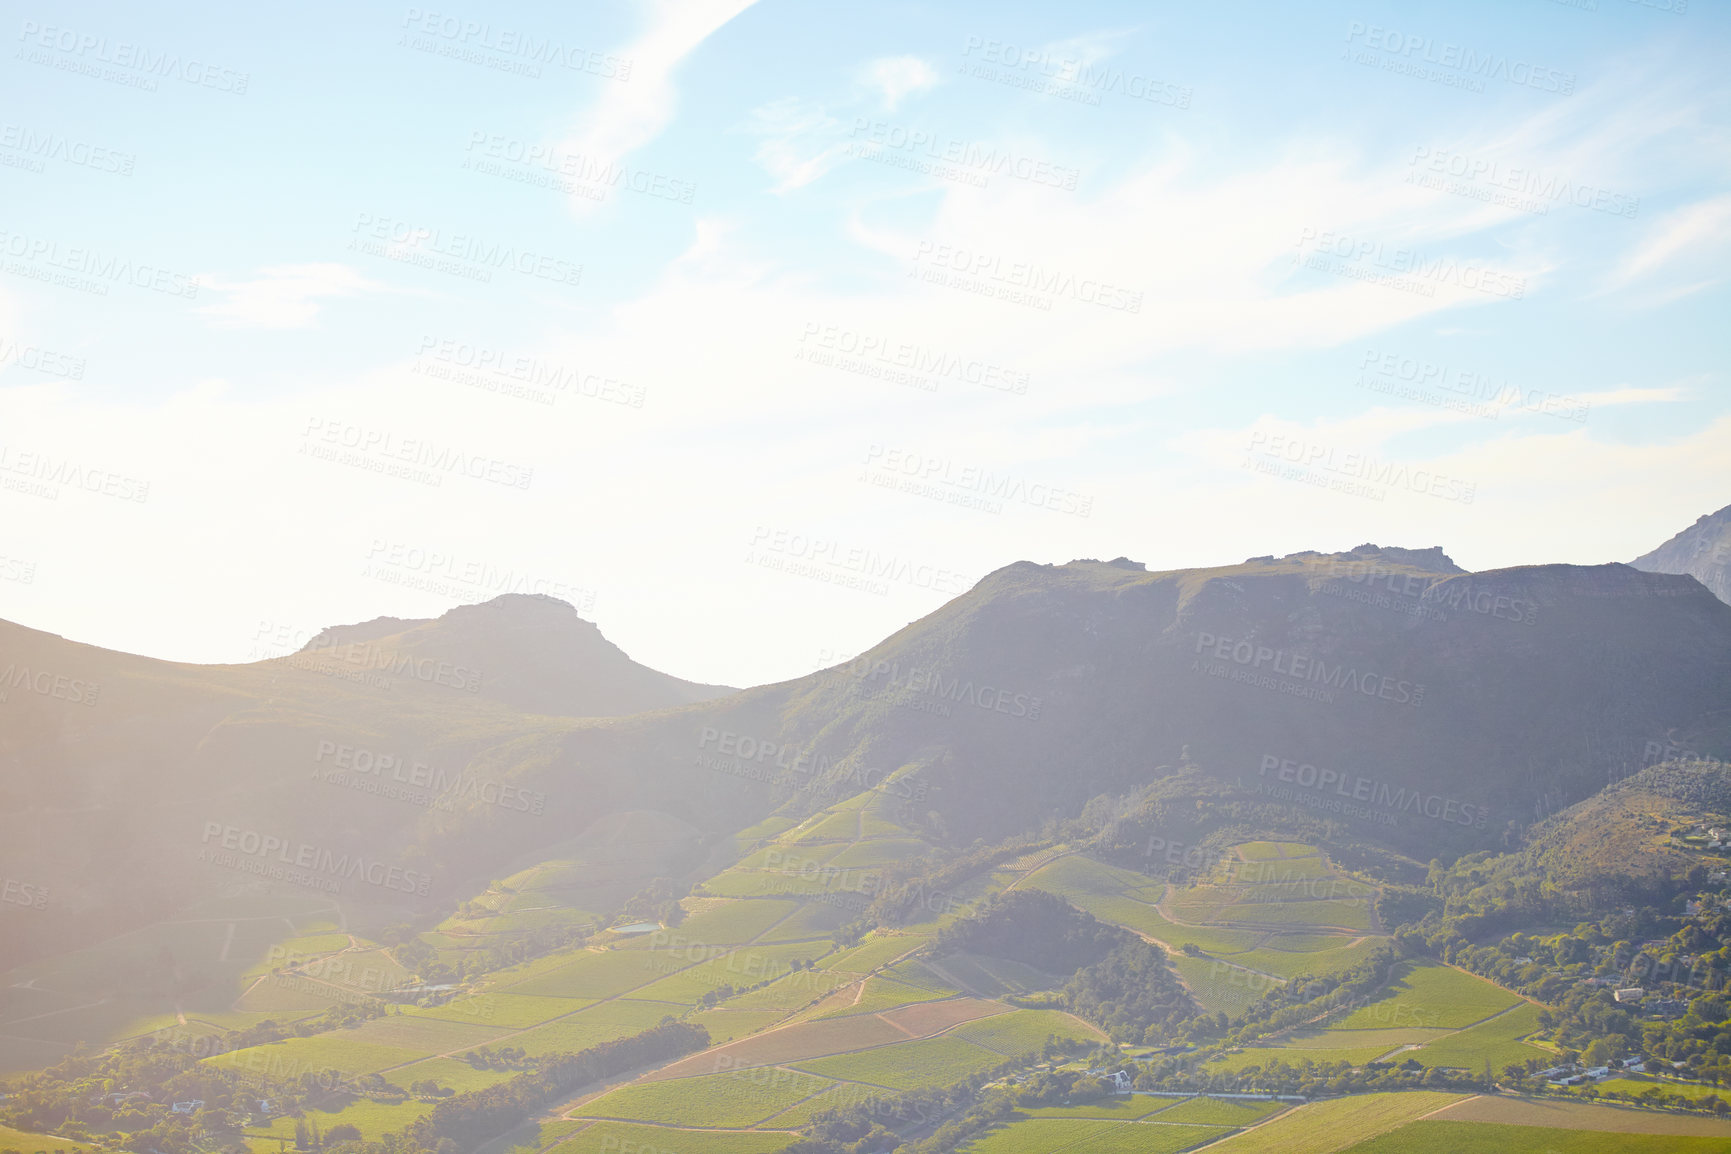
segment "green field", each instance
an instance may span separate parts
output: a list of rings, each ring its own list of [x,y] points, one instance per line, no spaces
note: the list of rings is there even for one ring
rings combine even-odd
[[[547,1154],[772,1154],[785,1148],[795,1136],[790,1134],[751,1133],[679,1129],[611,1122],[598,1122],[584,1128],[551,1149]]]
[[[458,1093],[485,1088],[515,1076],[520,1071],[512,1070],[477,1069],[459,1058],[434,1057],[392,1070],[386,1079],[405,1090],[413,1083],[429,1079]]]
[[[1308,858],[1317,856],[1319,851],[1313,846],[1303,843],[1267,841],[1254,841],[1233,846],[1233,851],[1245,861],[1262,862],[1298,858]]]
[[[1074,1151],[1078,1154],[1174,1154],[1229,1131],[1219,1127],[1156,1124],[1132,1121],[1120,1122],[1079,1119],[1030,1119],[1015,1122],[977,1138],[960,1149],[968,1154],[1046,1154],[1057,1151]]]
[[[570,1016],[511,1036],[508,1040],[510,1045],[521,1047],[531,1056],[561,1051],[576,1052],[599,1043],[633,1034],[656,1024],[665,1016],[678,1016],[686,1008],[677,1004],[620,999],[597,1004]]]
[[[825,1077],[905,1090],[945,1085],[974,1073],[992,1069],[1005,1061],[1001,1055],[958,1038],[938,1037],[798,1062],[796,1068]]]
[[[727,1128],[746,1128],[833,1086],[829,1080],[785,1068],[765,1067],[754,1070],[625,1085],[582,1105],[575,1113],[581,1116],[678,1125]]]
[[[67,1139],[60,1139],[18,1130],[0,1125],[0,1150],[16,1150],[24,1154],[36,1154],[40,1152],[54,1152],[85,1151],[91,1149],[88,1143],[77,1142]]]
[[[1300,1047],[1291,1045],[1272,1047],[1249,1047],[1239,1052],[1229,1054],[1208,1064],[1205,1068],[1209,1074],[1235,1073],[1251,1067],[1265,1068],[1274,1060],[1296,1065],[1308,1060],[1318,1063],[1346,1062],[1355,1067],[1360,1067],[1388,1052],[1389,1047],[1379,1045],[1333,1048]]]
[[[1517,1004],[1521,999],[1488,981],[1435,962],[1408,963],[1407,968],[1376,1001],[1331,1024],[1331,1028],[1344,1030],[1400,1027],[1463,1028]]]
[[[991,1050],[1007,1057],[1038,1052],[1051,1035],[1067,1038],[1097,1040],[1103,1036],[1097,1029],[1070,1015],[1058,1011],[1018,1009],[1007,1014],[1000,1014],[966,1023],[948,1032],[947,1036],[961,1039]]]
[[[1287,1108],[1287,1104],[1270,1100],[1250,1100],[1200,1097],[1190,1099],[1152,1115],[1152,1120],[1164,1123],[1193,1123],[1242,1127],[1270,1116]]]
[[[1015,1113],[1030,1118],[1070,1118],[1127,1121],[1141,1119],[1186,1100],[1179,1097],[1160,1097],[1149,1095],[1116,1095],[1091,1103],[1068,1106],[1021,1108]]]
[[[1342,934],[1317,935],[1284,934],[1272,936],[1264,946],[1240,953],[1229,955],[1229,960],[1250,969],[1287,977],[1303,974],[1321,974],[1350,968],[1374,951],[1387,943],[1387,938],[1368,936],[1353,946],[1354,937]],[[1293,943],[1302,939],[1307,946],[1317,942],[1328,943],[1320,948],[1298,949]]]
[[[1334,1154],[1358,1142],[1384,1134],[1464,1097],[1460,1094],[1424,1091],[1358,1095],[1304,1104],[1208,1149],[1210,1154]]]
[[[798,908],[795,902],[767,899],[686,899],[686,904],[694,909],[675,931],[690,941],[716,945],[742,945],[755,939]]]
[[[774,980],[793,971],[792,962],[813,959],[823,952],[822,947],[806,943],[768,946],[753,945],[711,960],[692,964],[689,952],[660,952],[650,955],[653,970],[678,966],[682,968],[633,992],[639,998],[694,1004],[704,995],[723,986],[743,987]]]
[[[455,1022],[493,1026],[508,1029],[526,1028],[573,1012],[592,1003],[587,999],[527,995],[518,993],[490,992],[473,996],[458,998],[437,1007],[408,1009],[404,1016],[416,1016]]]
[[[1415,1121],[1399,1129],[1346,1148],[1343,1154],[1724,1154],[1731,1149],[1731,1138],[1653,1134],[1619,1133],[1457,1121]]]
[[[1518,1040],[1539,1031],[1539,1006],[1523,1002],[1508,1012],[1476,1025],[1432,1042],[1404,1057],[1409,1057],[1427,1066],[1457,1067],[1477,1072],[1488,1059],[1493,1072],[1500,1073],[1505,1065],[1525,1063],[1530,1057],[1551,1063],[1559,1057],[1554,1051]]]
[[[503,992],[545,998],[598,999],[616,996],[656,980],[665,974],[644,950],[615,949],[606,951],[579,951],[555,968],[550,968],[502,988]]]
[[[373,1045],[352,1041],[351,1031],[339,1030],[332,1032],[251,1047],[205,1059],[210,1065],[261,1073],[278,1078],[295,1079],[302,1075],[338,1071],[346,1075],[371,1073],[425,1058],[430,1051],[395,1046]]]
[[[925,935],[873,934],[864,939],[858,946],[829,955],[818,963],[818,968],[860,974],[869,973],[903,955],[915,951],[929,940]]]

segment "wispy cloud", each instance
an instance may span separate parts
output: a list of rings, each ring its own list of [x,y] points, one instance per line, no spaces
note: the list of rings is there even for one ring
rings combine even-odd
[[[656,138],[673,117],[678,99],[673,77],[679,67],[706,39],[757,0],[662,0],[651,5],[648,29],[620,52],[634,62],[629,83],[610,85],[596,104],[582,114],[575,129],[561,145],[568,152],[592,158],[603,164],[619,160]],[[574,196],[572,203],[575,208],[593,207],[594,201]]]
[[[252,279],[228,281],[210,277],[201,278],[202,285],[221,299],[196,310],[218,327],[248,329],[301,329],[313,327],[326,300],[391,290],[341,263],[305,263],[265,267]]]
[[[920,57],[907,55],[874,59],[862,69],[862,80],[876,91],[887,111],[894,111],[904,98],[928,91],[939,83],[940,77],[935,67]]]

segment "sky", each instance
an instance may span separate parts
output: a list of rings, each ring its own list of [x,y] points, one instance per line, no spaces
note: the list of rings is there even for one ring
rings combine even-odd
[[[1628,561],[1731,500],[1731,155],[1727,10],[1700,0],[1504,0],[1500,3],[947,4],[660,0],[574,5],[145,5],[5,0],[0,88],[0,617],[93,644],[187,662],[240,662],[290,653],[327,624],[435,614],[508,591],[561,596],[635,659],[685,678],[740,686],[796,677],[854,655],[1011,562],[1129,557],[1156,571],[1361,543],[1442,548],[1465,568]]]

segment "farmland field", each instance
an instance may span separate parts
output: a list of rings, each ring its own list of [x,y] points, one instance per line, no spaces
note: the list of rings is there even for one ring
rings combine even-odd
[[[992,1069],[1005,1061],[1001,1055],[957,1038],[940,1037],[931,1039],[905,1042],[873,1049],[797,1062],[798,1069],[831,1078],[899,1089],[944,1085],[976,1072]]]
[[[677,1004],[620,999],[595,1005],[570,1016],[511,1036],[510,1044],[524,1049],[530,1056],[560,1051],[575,1052],[602,1042],[635,1033],[654,1025],[667,1015],[678,1016],[686,1007]]]
[[[1070,1118],[1127,1121],[1140,1119],[1189,1099],[1179,1097],[1159,1097],[1148,1095],[1116,1095],[1091,1103],[1068,1106],[1020,1108],[1016,1113],[1031,1118]]]
[[[407,1010],[404,1015],[465,1023],[482,1024],[514,1029],[526,1028],[575,1011],[591,1004],[591,1000],[498,992],[490,992],[473,996],[454,999],[440,1006]]]
[[[38,1151],[85,1151],[92,1148],[86,1143],[21,1131],[0,1125],[0,1149],[21,1151],[25,1154],[34,1154]]]
[[[767,899],[687,899],[694,911],[681,923],[677,931],[691,941],[720,945],[739,945],[753,940],[794,911],[798,906],[790,901]]]
[[[1404,973],[1389,985],[1387,993],[1374,1002],[1331,1024],[1331,1028],[1343,1030],[1408,1026],[1442,1028],[1463,1028],[1517,1004],[1521,999],[1486,980],[1435,962],[1409,963]]]
[[[1091,1025],[1066,1013],[1050,1010],[1016,1010],[1011,1013],[982,1018],[956,1028],[947,1035],[985,1047],[1007,1057],[1036,1052],[1042,1049],[1050,1034],[1065,1038],[1097,1040],[1103,1037],[1100,1031]]]
[[[680,1154],[771,1154],[782,1149],[793,1139],[794,1135],[680,1129],[612,1122],[597,1122],[584,1128],[552,1148],[549,1154],[650,1154],[665,1151]]]
[[[1529,1003],[1522,1003],[1506,1013],[1430,1043],[1407,1056],[1427,1066],[1451,1066],[1477,1071],[1488,1061],[1494,1073],[1507,1065],[1523,1063],[1530,1058],[1550,1062],[1558,1058],[1554,1051],[1519,1040],[1538,1031],[1540,1007]]]
[[[1358,1143],[1390,1131],[1460,1099],[1463,1095],[1428,1091],[1360,1095],[1303,1104],[1249,1131],[1227,1139],[1209,1149],[1209,1154],[1334,1154]]]
[[[263,1073],[270,1076],[294,1079],[304,1074],[337,1071],[349,1075],[371,1073],[424,1058],[429,1052],[420,1049],[359,1043],[347,1037],[348,1031],[338,1031],[245,1048],[206,1059],[211,1065]]]
[[[708,1127],[743,1128],[763,1120],[832,1086],[831,1081],[785,1068],[765,1067],[756,1070],[724,1073],[691,1078],[632,1083],[610,1091],[584,1104],[575,1113],[580,1116]]]
[[[1228,1131],[1221,1127],[1170,1125],[1130,1121],[1121,1122],[1080,1119],[1024,1119],[992,1131],[959,1148],[967,1154],[1045,1154],[1049,1152],[1074,1150],[1079,1154],[1173,1154]]]
[[[1731,1136],[1731,1122],[1695,1116],[1578,1102],[1537,1099],[1503,1095],[1480,1095],[1465,1100],[1436,1114],[1438,1120],[1468,1122],[1486,1122],[1528,1126],[1630,1133]]]
[[[1567,1130],[1504,1124],[1427,1120],[1414,1122],[1395,1131],[1347,1148],[1342,1154],[1722,1154],[1731,1148],[1731,1138]]]
[[[615,949],[604,951],[578,951],[562,965],[505,987],[503,992],[546,998],[598,999],[616,996],[655,980],[661,974],[652,969],[644,951]]]
[[[1193,1098],[1158,1112],[1151,1119],[1162,1123],[1173,1122],[1195,1123],[1241,1127],[1268,1117],[1288,1107],[1283,1102],[1199,1097]]]

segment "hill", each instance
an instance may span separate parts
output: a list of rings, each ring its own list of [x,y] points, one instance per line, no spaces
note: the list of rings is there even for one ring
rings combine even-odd
[[[721,697],[735,689],[686,681],[636,663],[565,602],[546,595],[506,594],[480,604],[460,606],[433,620],[412,620],[384,617],[360,624],[330,627],[311,639],[293,661],[303,667],[391,669],[406,663],[468,691],[526,713],[580,717],[606,717],[645,712]]]
[[[1652,572],[1692,575],[1723,601],[1731,602],[1731,505],[1714,513],[1700,517],[1696,522],[1655,549],[1631,562],[1636,568]]]

